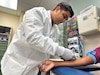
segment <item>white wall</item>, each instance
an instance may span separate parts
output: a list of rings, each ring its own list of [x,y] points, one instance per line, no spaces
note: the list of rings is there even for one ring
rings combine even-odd
[[[2,12],[0,12],[0,25],[11,27],[13,30],[13,35],[14,33],[15,32],[17,27],[18,27],[20,17],[18,16],[17,16],[10,14]]]
[[[0,12],[0,25],[10,27],[12,28],[12,37],[15,32],[22,19],[23,15],[22,13],[21,16],[18,16],[6,13],[2,12]]]

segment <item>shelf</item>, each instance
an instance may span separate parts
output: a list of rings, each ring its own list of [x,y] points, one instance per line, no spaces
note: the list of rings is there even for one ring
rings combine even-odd
[[[0,60],[2,59],[2,57],[4,54],[7,48],[11,38],[12,28],[11,27],[2,26],[0,25]],[[1,67],[1,64],[0,67]],[[1,75],[1,73],[0,74]],[[0,71],[1,72],[1,71]]]
[[[75,57],[77,58],[82,56],[81,51],[79,45],[80,45],[79,32],[77,20],[76,16],[75,18],[73,18],[65,23],[64,28],[64,33],[65,37],[64,35],[65,40],[64,38],[65,43],[65,47],[69,48],[70,49],[75,53]]]
[[[4,36],[8,36],[10,34],[6,33],[0,33],[0,37],[1,35]]]

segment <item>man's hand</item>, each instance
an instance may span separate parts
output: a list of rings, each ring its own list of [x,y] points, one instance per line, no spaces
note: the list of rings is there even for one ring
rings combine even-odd
[[[53,61],[47,60],[45,61],[44,61],[38,65],[38,66],[40,70],[40,71],[47,72],[52,69],[55,65],[55,63]]]

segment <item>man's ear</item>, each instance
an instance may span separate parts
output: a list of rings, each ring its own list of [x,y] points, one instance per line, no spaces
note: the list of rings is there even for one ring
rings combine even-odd
[[[58,11],[60,10],[60,6],[57,6],[55,10]]]

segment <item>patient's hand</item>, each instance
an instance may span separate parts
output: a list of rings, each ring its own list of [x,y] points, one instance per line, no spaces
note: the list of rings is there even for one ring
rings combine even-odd
[[[47,72],[52,69],[55,65],[55,63],[54,62],[50,60],[45,60],[47,61],[44,61],[38,65],[38,66],[40,70],[40,71]]]

